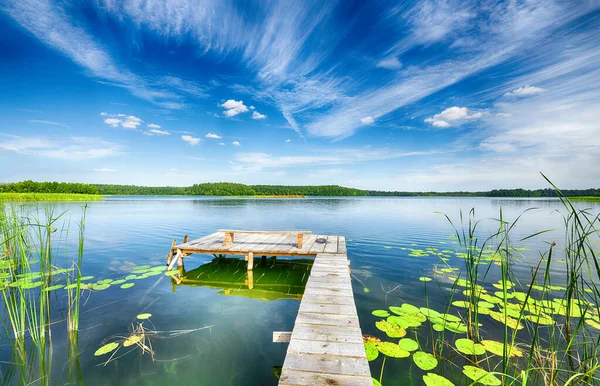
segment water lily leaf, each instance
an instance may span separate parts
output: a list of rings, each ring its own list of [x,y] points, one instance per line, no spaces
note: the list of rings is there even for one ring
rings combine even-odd
[[[168,276],[173,276],[179,274],[179,271],[177,270],[173,270],[165,272],[165,275]]]
[[[446,314],[442,314],[442,317],[445,321],[450,322],[460,322],[461,320],[460,318],[454,315],[445,313]]]
[[[86,276],[82,276],[80,279],[81,281],[90,280],[94,278],[94,276],[89,276],[90,275]]]
[[[594,328],[598,330],[600,330],[600,323],[594,320],[590,319],[586,319],[585,322],[585,323]]]
[[[541,313],[537,315],[526,315],[525,318],[532,322],[537,323],[541,325],[552,325],[555,323],[553,319],[549,316]]]
[[[395,324],[390,323],[385,320],[382,320],[375,323],[377,328],[382,331],[386,333],[388,337],[393,338],[401,338],[405,336],[406,334],[406,330]]]
[[[382,248],[391,249],[392,249],[392,246],[385,246]]]
[[[133,334],[127,338],[123,343],[124,348],[125,347],[128,347],[138,343],[139,342],[143,340],[144,336],[143,334]]]
[[[422,370],[427,371],[434,369],[438,364],[437,360],[432,354],[423,352],[424,351],[418,351],[413,354],[413,360],[416,365]]]
[[[371,313],[375,316],[380,317],[386,317],[390,316],[390,313],[386,310],[375,310]]]
[[[126,282],[126,280],[124,279],[119,279],[114,281],[110,284],[113,285],[118,285]]]
[[[519,330],[523,328],[524,327],[518,320],[511,317],[507,315],[505,315],[501,312],[491,312],[490,311],[489,316],[495,320],[505,324],[510,328]]]
[[[127,289],[132,287],[136,284],[134,283],[125,283],[120,286],[121,289]]]
[[[363,289],[364,294],[365,293],[369,293],[370,292],[369,288],[365,287]]]
[[[137,278],[137,275],[129,275],[125,277],[125,280],[133,280]]]
[[[428,282],[432,280],[431,278],[423,276],[424,277],[420,277],[419,280],[424,282]]]
[[[424,307],[422,307],[419,309],[421,313],[427,317],[434,317],[441,318],[442,314],[437,311]]]
[[[400,348],[404,350],[409,352],[417,350],[419,347],[418,343],[414,340],[410,338],[404,338],[400,340],[398,344]]]
[[[500,356],[504,356],[504,344],[500,342],[491,340],[482,340],[481,343],[485,348],[488,351],[496,355]],[[507,353],[509,357],[517,356],[518,357],[522,357],[524,353],[520,349],[514,346],[507,344]]]
[[[463,373],[469,378],[474,381],[476,381],[484,385],[491,386],[498,386],[502,384],[500,380],[495,376],[487,371],[483,369],[472,366],[465,365],[463,369]]]
[[[43,290],[46,291],[51,291],[64,288],[65,287],[61,284],[62,285],[56,285],[44,288]]]
[[[145,320],[150,318],[153,315],[149,313],[143,313],[138,315],[137,314],[137,319],[141,320]]]
[[[36,288],[42,285],[42,282],[38,281],[36,282],[27,282],[22,285],[22,288],[25,289],[31,289]]]
[[[444,326],[440,324],[434,324],[433,327],[434,330],[440,332],[444,330]]]
[[[97,284],[108,284],[112,283],[113,279],[104,279],[97,281]]]
[[[370,342],[368,342],[364,344],[366,353],[367,360],[370,361],[376,360],[379,355],[379,352],[376,345]]]
[[[401,307],[394,306],[390,306],[389,308],[393,313],[397,315],[416,314],[420,313],[420,309],[408,303],[404,303]]]
[[[466,301],[455,301],[451,304],[457,307],[466,308],[470,308],[470,302]]]
[[[423,380],[426,386],[455,386],[452,382],[442,376],[438,375],[434,373],[429,373],[423,376]]]
[[[373,386],[382,386],[382,385],[377,379],[373,378],[372,377]]]
[[[152,270],[154,271],[150,271],[144,274],[145,275],[142,275],[147,277],[160,275],[164,272],[160,271]]]
[[[501,299],[504,299],[505,293],[501,291],[498,291],[494,293],[495,296]],[[507,291],[506,295],[506,299],[510,299],[514,298],[514,295],[512,293],[508,293]]]
[[[117,342],[111,342],[99,348],[94,354],[95,356],[99,356],[104,355],[111,352],[115,350],[119,345]]]
[[[109,284],[96,284],[92,286],[92,289],[96,291],[99,291],[107,289],[112,285]]]
[[[421,326],[422,322],[420,320],[417,316],[409,315],[404,315],[400,316],[391,316],[387,318],[387,321],[392,324],[399,326],[404,329],[412,327],[417,327]]]
[[[380,352],[384,355],[395,358],[405,358],[410,356],[409,352],[400,348],[399,345],[389,342],[381,342],[377,347]]]
[[[469,355],[481,355],[485,354],[486,348],[481,344],[476,343],[472,340],[467,338],[460,338],[455,341],[455,344],[458,350],[463,353]]]

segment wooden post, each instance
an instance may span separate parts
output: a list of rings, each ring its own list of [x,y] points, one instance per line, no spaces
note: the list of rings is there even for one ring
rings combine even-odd
[[[248,252],[247,256],[248,260],[248,268],[247,268],[250,272],[253,268],[254,256],[253,252]]]
[[[303,235],[304,234],[300,233],[298,235],[298,247],[300,250],[303,246]]]
[[[178,268],[183,267],[183,254],[180,249],[177,249],[177,254],[178,258],[177,263]]]
[[[183,243],[186,244],[188,241],[188,235],[186,234],[183,239]]]
[[[225,237],[224,241],[223,246],[229,245],[229,244],[233,243],[234,239],[234,235],[233,232],[225,232]]]
[[[173,239],[171,247],[169,252],[167,255],[167,265],[168,267],[171,263],[173,255],[174,248],[176,245],[176,239]]]

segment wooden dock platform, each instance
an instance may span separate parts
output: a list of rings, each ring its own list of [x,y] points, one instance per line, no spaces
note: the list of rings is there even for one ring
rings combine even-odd
[[[313,235],[309,232],[297,231],[283,232],[231,231],[223,230],[196,240],[188,241],[186,236],[183,244],[177,245],[174,241],[168,257],[169,270],[176,264],[182,266],[184,257],[189,254],[196,253],[204,254],[245,255],[248,262],[249,278],[252,272],[254,255],[289,256],[314,256],[315,260],[301,300],[299,311],[292,332],[273,332],[274,342],[290,342],[288,347],[279,382],[280,386],[303,385],[342,385],[373,386],[353,294],[345,238],[341,236]]]

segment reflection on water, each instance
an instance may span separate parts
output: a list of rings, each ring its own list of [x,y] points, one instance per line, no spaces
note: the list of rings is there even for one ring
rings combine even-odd
[[[247,271],[247,264],[244,260],[237,258],[228,258],[224,256],[217,256],[211,261],[189,271],[183,270],[181,278],[173,277],[174,289],[178,286],[201,286],[220,290],[218,294],[228,296],[238,296],[260,300],[301,299],[309,276],[314,259],[279,259],[265,256],[256,259],[253,271]]]

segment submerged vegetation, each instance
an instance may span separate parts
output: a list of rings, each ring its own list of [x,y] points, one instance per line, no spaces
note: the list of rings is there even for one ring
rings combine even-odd
[[[461,250],[453,254],[462,263],[452,267],[452,251],[433,248],[411,251],[415,256],[438,255],[441,263],[433,269],[433,274],[441,291],[444,283],[450,283],[450,292],[446,294],[446,306],[439,308],[431,308],[429,297],[436,284],[428,276],[421,277],[425,296],[422,304],[415,305],[406,303],[372,311],[380,319],[375,323],[382,336],[365,336],[365,348],[369,361],[381,360],[380,374],[375,384],[387,384],[384,372],[387,359],[408,358],[421,371],[420,376],[427,386],[445,386],[469,384],[500,385],[600,385],[600,263],[598,256],[599,216],[577,208],[557,190],[566,211],[564,218],[565,240],[559,243],[555,242],[539,255],[539,259],[531,268],[529,278],[518,277],[513,268],[514,263],[523,263],[519,248],[513,244],[510,235],[520,218],[509,222],[499,213],[497,233],[480,239],[474,209],[456,225],[447,217],[456,232],[451,237]],[[554,278],[550,270],[559,265],[565,277]],[[519,240],[524,241],[545,232],[541,231]]]

